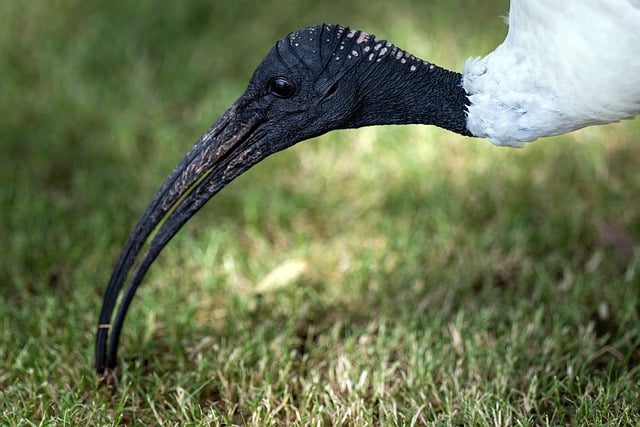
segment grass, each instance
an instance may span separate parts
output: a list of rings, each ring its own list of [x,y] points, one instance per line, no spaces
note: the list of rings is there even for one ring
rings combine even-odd
[[[419,126],[376,128],[336,132],[269,158],[225,189],[178,235],[154,265],[134,301],[124,331],[117,389],[98,388],[93,368],[93,338],[102,295],[114,263],[131,227],[167,173],[198,137],[242,91],[254,67],[275,40],[296,27],[328,20],[371,31],[439,64],[459,70],[467,56],[486,53],[502,39],[506,28],[497,17],[507,10],[507,1],[486,1],[469,8],[465,1],[409,2],[296,2],[286,7],[245,2],[50,2],[42,1],[0,3],[0,248],[0,425],[636,425],[640,423],[640,258],[626,247],[640,235],[638,121],[594,128],[513,150]]]

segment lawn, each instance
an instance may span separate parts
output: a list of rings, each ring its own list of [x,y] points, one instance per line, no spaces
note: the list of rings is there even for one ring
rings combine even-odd
[[[302,26],[328,21],[366,30],[439,65],[460,70],[467,57],[488,53],[504,38],[508,1],[304,1],[276,4],[235,1],[121,1],[1,1],[0,7],[0,425],[640,425],[640,253],[640,186],[639,119],[538,141],[522,149],[509,149],[424,126],[375,127],[330,133],[268,158],[228,186],[184,227],[154,264],[134,300],[124,328],[116,387],[99,386],[93,359],[94,333],[105,286],[128,234],[163,179],[197,139],[242,92],[255,67],[277,39]]]

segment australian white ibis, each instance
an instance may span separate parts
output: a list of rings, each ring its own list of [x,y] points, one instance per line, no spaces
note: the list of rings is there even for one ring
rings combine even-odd
[[[149,267],[170,239],[204,204],[227,184],[264,158],[304,140],[338,129],[391,124],[431,124],[468,136],[484,137],[499,145],[517,146],[540,137],[565,133],[585,126],[613,122],[640,114],[640,0],[512,0],[509,15],[509,32],[504,42],[493,52],[482,58],[468,60],[462,74],[438,67],[367,33],[336,25],[318,25],[297,30],[278,41],[255,71],[245,92],[199,140],[164,182],[131,233],[118,260],[108,285],[99,319],[96,341],[96,370],[101,375],[115,368],[119,338],[126,313],[138,286]],[[134,270],[114,320],[112,316],[120,291],[146,241],[157,227],[157,232]]]

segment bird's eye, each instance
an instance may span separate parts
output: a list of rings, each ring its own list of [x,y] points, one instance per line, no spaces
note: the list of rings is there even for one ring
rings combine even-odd
[[[282,98],[287,98],[291,97],[294,93],[296,88],[294,84],[288,79],[280,76],[272,78],[269,82],[269,91],[276,96]]]

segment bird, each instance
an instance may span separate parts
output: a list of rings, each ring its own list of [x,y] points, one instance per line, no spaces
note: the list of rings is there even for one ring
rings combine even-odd
[[[127,311],[145,274],[161,251],[182,226],[216,194],[237,177],[268,156],[301,142],[334,130],[379,125],[424,124],[437,126],[467,137],[485,138],[499,146],[519,147],[538,138],[565,133],[588,126],[609,123],[632,118],[640,112],[640,0],[511,0],[508,15],[508,32],[504,42],[486,56],[468,58],[461,73],[440,67],[369,33],[334,24],[320,24],[293,31],[277,42],[255,70],[245,91],[200,138],[165,180],[132,230],[121,252],[108,283],[98,321],[95,345],[95,366],[97,374],[106,377],[116,371],[119,340]],[[127,277],[128,282],[114,319],[113,313]]]

